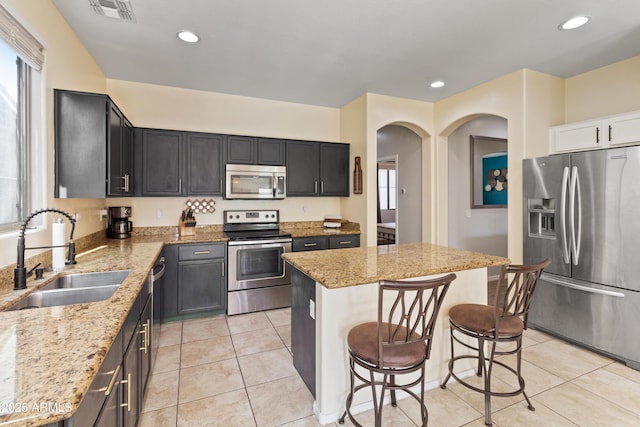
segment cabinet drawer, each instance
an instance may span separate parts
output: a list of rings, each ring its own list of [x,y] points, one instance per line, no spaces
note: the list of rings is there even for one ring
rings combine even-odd
[[[341,235],[339,236],[329,236],[329,249],[345,248],[354,247],[360,247],[360,235]]]
[[[295,238],[292,243],[292,248],[293,252],[302,251],[319,250],[323,250],[328,248],[328,242],[326,236],[319,236],[317,237]]]
[[[179,248],[179,261],[188,260],[219,258],[224,258],[226,250],[226,245],[222,244],[205,244],[199,245],[196,244],[192,245],[181,245]]]

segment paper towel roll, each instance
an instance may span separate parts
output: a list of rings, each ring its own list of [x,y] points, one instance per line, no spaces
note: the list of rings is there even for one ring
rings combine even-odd
[[[59,219],[52,224],[52,246],[62,246],[52,248],[52,267],[54,272],[60,271],[64,269],[65,265],[65,248],[64,246],[66,242],[66,223],[63,223],[61,219]]]

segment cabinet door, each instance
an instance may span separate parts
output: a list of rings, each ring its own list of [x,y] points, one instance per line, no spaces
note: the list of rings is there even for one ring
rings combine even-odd
[[[140,327],[138,333],[138,344],[137,349],[139,353],[139,362],[140,380],[138,402],[140,408],[142,408],[143,402],[144,392],[146,388],[151,371],[152,363],[153,336],[152,329],[152,311],[153,307],[151,295],[147,299],[145,307],[141,314],[140,321]]]
[[[320,196],[349,196],[349,144],[325,143],[321,143],[319,148],[320,158]]]
[[[319,159],[318,143],[307,141],[290,141],[286,142],[287,178],[287,196],[313,196],[318,195],[318,157]]]
[[[108,195],[113,196],[122,195],[124,192],[125,179],[122,173],[122,163],[123,135],[122,130],[124,121],[124,117],[120,111],[113,103],[109,102],[109,111],[108,115],[109,119],[108,146]]]
[[[133,171],[133,127],[113,102],[109,102],[109,125],[108,148],[108,196],[118,196],[131,195],[132,191]]]
[[[139,418],[140,410],[139,398],[140,388],[139,354],[138,347],[139,340],[134,337],[123,358],[122,364],[123,376],[121,391],[122,395],[122,414],[125,427],[132,426],[136,426]]]
[[[278,166],[285,165],[286,145],[286,140],[273,139],[259,138],[257,146],[258,150],[258,157],[257,162],[261,165],[271,165]]]
[[[122,370],[118,370],[116,378],[114,382],[112,391],[107,396],[105,403],[93,427],[107,427],[122,426],[123,424],[121,402],[121,393],[120,386],[123,376]],[[75,419],[75,415],[71,420],[77,422],[77,425],[92,425],[90,424],[82,424],[82,419]]]
[[[187,133],[186,135],[187,157],[187,195],[222,195],[222,148],[224,141],[224,135]]]
[[[223,313],[226,309],[226,287],[223,282],[224,276],[224,259],[211,259],[207,260],[180,261],[178,267],[178,313],[182,315],[204,312],[208,312],[215,311]]]
[[[182,182],[184,163],[182,132],[148,129],[142,131],[142,195],[153,196],[181,196],[185,194],[183,190]]]
[[[608,140],[611,145],[627,144],[640,142],[640,112],[638,112],[617,116],[608,120],[607,123]]]
[[[123,195],[133,195],[134,191],[133,187],[134,175],[134,156],[133,152],[134,148],[134,130],[132,125],[125,117],[123,121],[122,132],[121,173],[124,178]]]
[[[226,162],[233,164],[257,164],[257,138],[253,137],[237,136],[228,136],[227,139]]]
[[[107,98],[103,95],[54,90],[55,153],[55,197],[64,198],[104,198],[106,194],[107,168]]]
[[[591,149],[602,148],[607,136],[603,135],[602,120],[596,120],[559,126],[552,128],[550,137],[551,143],[550,152],[567,152]]]
[[[338,236],[329,236],[329,249],[334,249],[356,247],[360,246],[360,235],[340,235]]]

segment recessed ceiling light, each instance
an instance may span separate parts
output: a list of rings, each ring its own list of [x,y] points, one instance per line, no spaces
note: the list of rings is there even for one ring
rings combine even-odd
[[[432,88],[440,88],[446,85],[445,84],[443,81],[435,81],[430,84],[431,89]]]
[[[577,16],[570,19],[560,24],[558,28],[562,30],[570,30],[575,29],[584,25],[590,20],[590,16],[582,15],[581,16]]]
[[[199,37],[195,34],[189,31],[182,31],[177,34],[178,38],[179,38],[184,41],[190,43],[195,43],[199,41]]]

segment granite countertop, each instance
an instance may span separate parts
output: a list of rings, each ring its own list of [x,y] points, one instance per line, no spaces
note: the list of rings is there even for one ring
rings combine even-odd
[[[45,272],[45,278],[39,282],[29,277],[26,290],[13,291],[8,283],[0,291],[0,426],[39,426],[60,421],[70,417],[77,409],[101,365],[106,354],[116,338],[151,269],[165,244],[206,243],[227,242],[227,236],[217,227],[197,228],[194,236],[180,236],[167,227],[159,233],[150,228],[134,234],[131,239],[117,240],[99,238],[87,251],[77,254],[77,264],[60,273]],[[111,298],[98,302],[18,311],[2,312],[6,307],[61,275],[113,270],[132,270]],[[281,228],[296,237],[302,237],[335,234],[360,234],[359,228],[347,228],[325,232],[324,228],[315,224],[305,227],[291,223]]]
[[[426,243],[410,243],[384,246],[351,248],[320,251],[286,253],[282,255],[285,260],[317,282],[330,289],[377,282],[384,279],[391,280],[405,279],[485,267],[497,266],[510,263],[510,259],[476,252],[462,250]]]
[[[292,238],[313,237],[322,236],[343,235],[347,235],[360,234],[360,230],[347,227],[333,228],[316,227],[304,228],[282,226],[280,230],[291,233]]]

